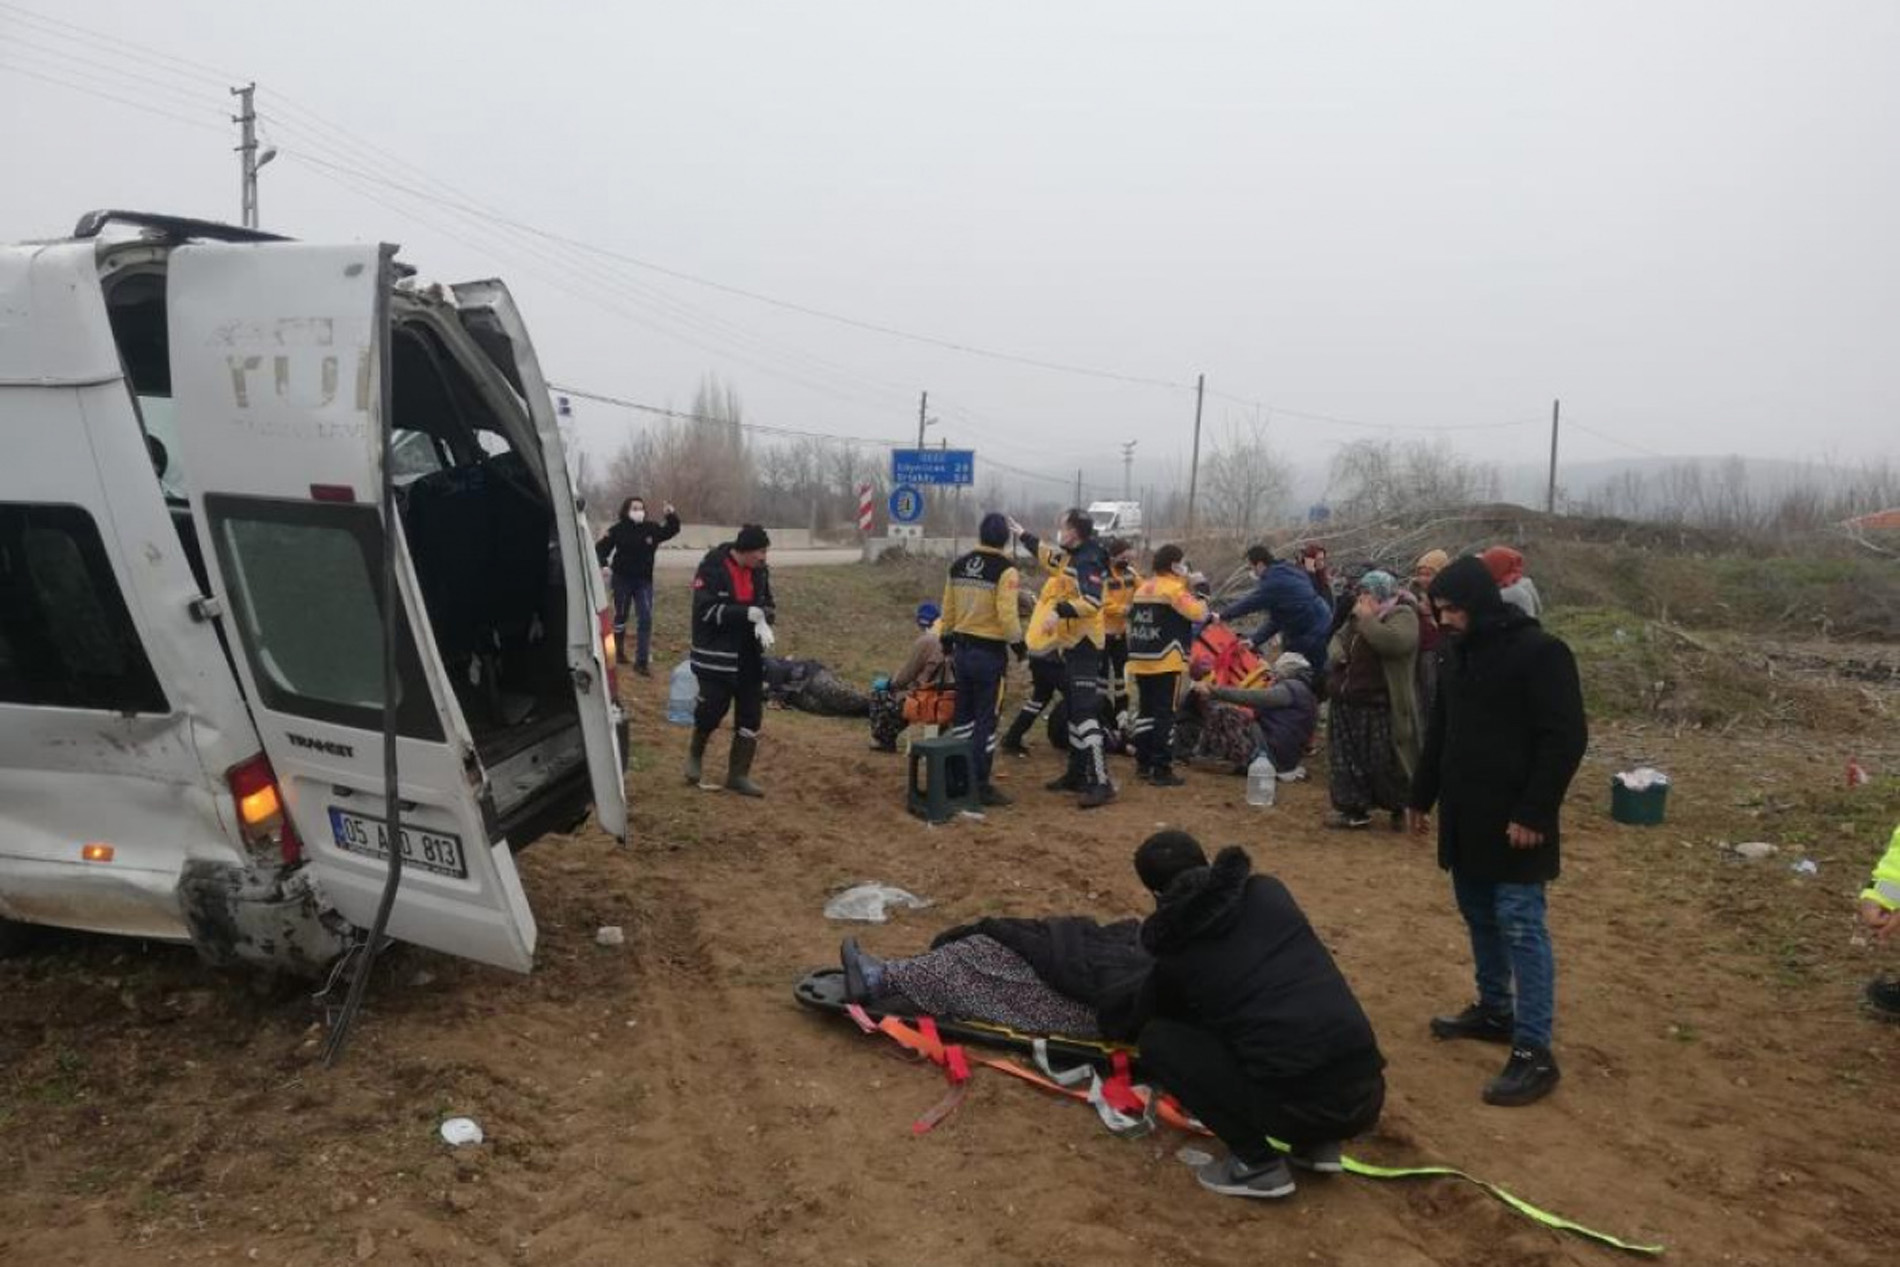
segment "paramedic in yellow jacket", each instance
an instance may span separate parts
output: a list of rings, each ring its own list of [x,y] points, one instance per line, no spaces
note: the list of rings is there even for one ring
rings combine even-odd
[[[1133,543],[1123,538],[1111,538],[1105,548],[1110,564],[1103,583],[1103,612],[1105,647],[1112,716],[1119,718],[1128,711],[1130,686],[1127,679],[1128,653],[1128,616],[1135,593],[1143,579],[1135,566],[1136,551]]]
[[[957,686],[953,734],[970,739],[981,804],[990,808],[1011,803],[991,782],[998,708],[1010,650],[1023,648],[1018,594],[1021,577],[1005,551],[1010,537],[1008,518],[998,513],[989,513],[980,521],[978,547],[955,560],[950,567],[942,605],[942,642],[953,661]]]
[[[1065,775],[1049,784],[1050,791],[1080,791],[1082,808],[1100,807],[1114,798],[1115,790],[1107,775],[1101,709],[1104,663],[1103,585],[1108,569],[1107,555],[1094,539],[1094,523],[1083,509],[1071,508],[1059,519],[1055,545],[1044,544],[1031,534],[1021,533],[1021,541],[1052,574],[1030,626],[1032,635],[1060,649],[1064,667],[1064,689],[1069,711],[1069,767]]]
[[[1030,730],[1065,686],[1062,650],[1055,642],[1053,635],[1042,632],[1048,615],[1052,613],[1064,583],[1059,572],[1049,576],[1037,592],[1025,624],[1025,642],[1030,679],[1030,692],[999,744],[1001,753],[1025,759],[1030,753],[1023,741]],[[1012,521],[1011,532],[1020,531]],[[1019,595],[1019,611],[1024,600]]]
[[[1152,578],[1142,583],[1134,594],[1129,619],[1129,672],[1136,684],[1140,712],[1133,729],[1138,775],[1158,787],[1180,787],[1184,782],[1173,770],[1172,735],[1180,682],[1187,667],[1196,625],[1209,619],[1209,605],[1193,593],[1180,546],[1169,544],[1155,550]]]
[[[1900,828],[1896,828],[1885,854],[1876,866],[1868,886],[1860,896],[1860,917],[1863,924],[1884,944],[1900,933]],[[1882,977],[1868,984],[1864,997],[1868,1009],[1883,1018],[1900,1021],[1900,982]]]

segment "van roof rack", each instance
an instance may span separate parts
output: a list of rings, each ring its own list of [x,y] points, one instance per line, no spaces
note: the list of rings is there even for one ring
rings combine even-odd
[[[204,239],[232,242],[274,242],[291,240],[281,235],[215,221],[115,209],[89,211],[79,219],[73,233],[75,239],[95,239],[108,224],[119,223],[155,231],[173,240]]]

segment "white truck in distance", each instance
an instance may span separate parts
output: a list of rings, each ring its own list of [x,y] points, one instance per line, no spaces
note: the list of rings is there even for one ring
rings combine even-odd
[[[1138,542],[1144,539],[1141,505],[1138,501],[1096,501],[1087,506],[1087,512],[1094,524],[1096,537],[1102,540],[1112,537],[1121,537]]]

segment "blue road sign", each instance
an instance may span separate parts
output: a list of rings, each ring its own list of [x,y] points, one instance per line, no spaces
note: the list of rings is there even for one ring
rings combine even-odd
[[[895,522],[906,524],[913,523],[920,519],[924,512],[924,499],[920,490],[908,484],[900,484],[892,490],[887,501],[891,519]]]
[[[974,450],[920,449],[893,449],[892,454],[892,477],[894,483],[916,485],[974,485]]]

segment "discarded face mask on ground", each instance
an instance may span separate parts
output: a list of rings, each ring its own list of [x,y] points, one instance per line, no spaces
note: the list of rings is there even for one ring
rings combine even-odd
[[[828,920],[875,923],[887,923],[891,909],[925,909],[932,904],[928,901],[899,888],[873,883],[852,886],[836,895],[825,905],[823,913]]]

